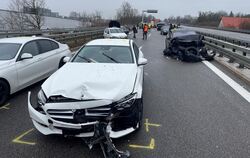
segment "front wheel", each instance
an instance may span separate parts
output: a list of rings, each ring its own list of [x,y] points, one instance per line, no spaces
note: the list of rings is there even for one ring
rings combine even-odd
[[[0,105],[3,105],[8,98],[10,91],[8,84],[4,81],[2,80],[0,80]]]
[[[136,129],[139,130],[140,130],[143,124],[143,99],[142,97],[138,106],[137,120],[137,124]]]

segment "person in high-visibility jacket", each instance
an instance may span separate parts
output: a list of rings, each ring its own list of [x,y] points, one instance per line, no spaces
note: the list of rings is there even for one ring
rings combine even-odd
[[[145,24],[143,28],[143,40],[146,39],[147,39],[147,35],[148,31],[149,28],[147,24]]]

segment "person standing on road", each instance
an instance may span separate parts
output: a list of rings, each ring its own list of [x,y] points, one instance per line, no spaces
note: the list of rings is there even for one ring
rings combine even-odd
[[[134,25],[132,29],[133,31],[134,36],[132,37],[136,38],[136,33],[138,32],[136,26]]]
[[[174,28],[173,24],[171,23],[170,22],[169,31],[169,38],[172,38],[173,33],[172,32],[172,31]]]
[[[146,23],[143,28],[143,40],[146,39],[147,40],[148,26]]]

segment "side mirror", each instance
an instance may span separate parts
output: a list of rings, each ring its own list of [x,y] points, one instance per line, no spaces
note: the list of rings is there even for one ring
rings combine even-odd
[[[139,66],[146,65],[148,61],[147,59],[143,58],[139,58],[138,63]]]
[[[67,57],[67,56],[63,58],[63,63],[66,63],[70,61],[70,57]]]
[[[30,59],[33,58],[33,55],[29,53],[23,53],[21,56],[20,60]]]

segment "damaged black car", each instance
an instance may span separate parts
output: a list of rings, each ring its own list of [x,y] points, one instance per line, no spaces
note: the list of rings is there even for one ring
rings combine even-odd
[[[207,60],[210,61],[214,59],[215,54],[214,52],[210,54],[205,47],[205,45],[203,41],[204,37],[200,35],[193,31],[185,29],[179,29],[175,30],[172,30],[167,34],[165,42],[165,49],[163,52],[165,56],[169,56],[177,59],[182,61],[191,62],[198,62],[203,60]]]

